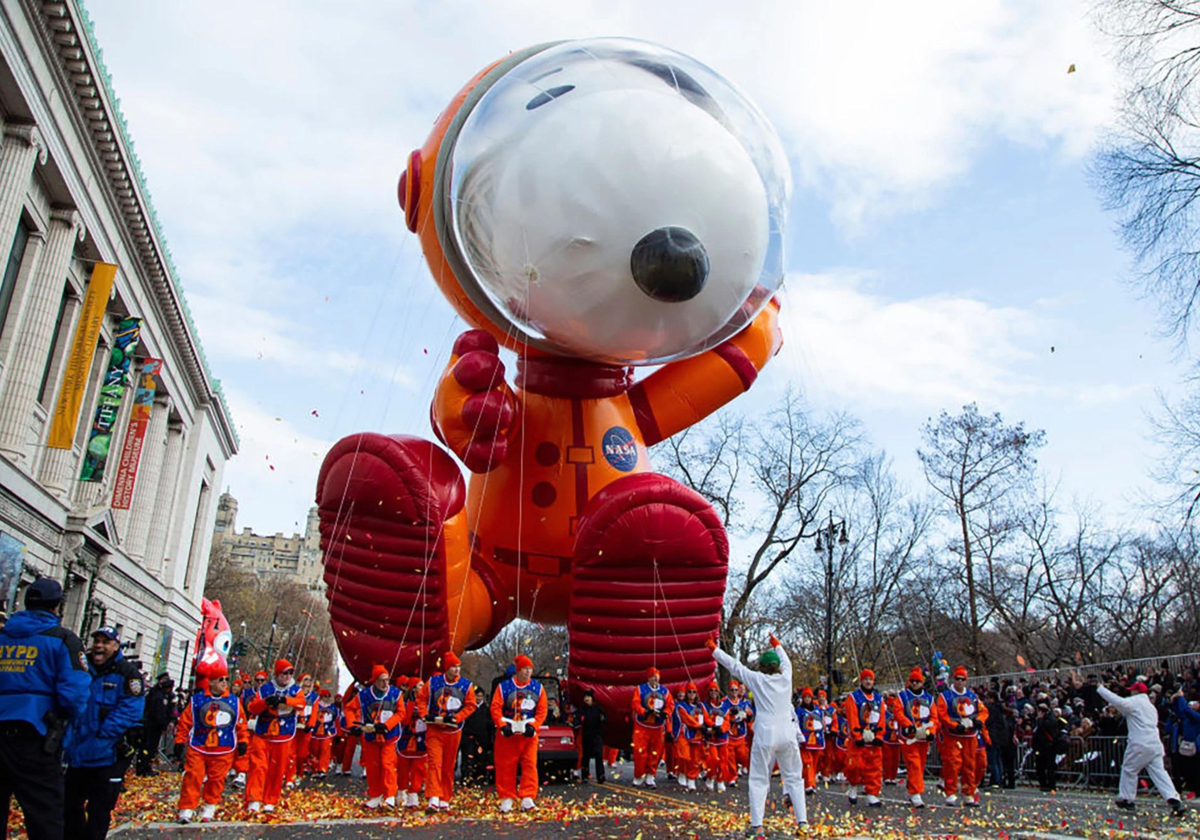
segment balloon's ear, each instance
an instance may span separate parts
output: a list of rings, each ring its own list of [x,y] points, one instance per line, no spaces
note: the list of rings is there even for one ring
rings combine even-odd
[[[421,186],[421,151],[415,150],[409,156],[406,171],[401,174],[398,186],[398,197],[400,206],[404,210],[406,225],[410,231],[415,233],[417,229],[418,210]]]

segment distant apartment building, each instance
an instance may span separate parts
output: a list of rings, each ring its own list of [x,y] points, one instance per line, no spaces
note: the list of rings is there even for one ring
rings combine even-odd
[[[234,564],[260,575],[277,575],[294,581],[312,590],[322,591],[324,587],[320,545],[319,522],[316,506],[309,509],[304,533],[286,536],[279,532],[272,535],[258,535],[246,526],[238,533],[236,526],[238,507],[237,499],[227,492],[218,497],[213,543],[220,548],[227,548]]]

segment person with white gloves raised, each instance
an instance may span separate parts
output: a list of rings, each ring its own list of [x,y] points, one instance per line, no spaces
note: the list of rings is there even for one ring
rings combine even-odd
[[[759,655],[759,671],[753,671],[718,648],[715,637],[706,642],[716,661],[753,694],[756,710],[754,735],[751,750],[748,787],[751,829],[755,836],[764,836],[763,825],[765,806],[773,766],[778,763],[784,791],[791,799],[796,824],[807,825],[807,819],[802,769],[794,711],[791,704],[793,689],[791,664],[778,639],[770,635],[771,648]]]
[[[1114,804],[1125,810],[1135,810],[1138,774],[1144,769],[1159,792],[1171,807],[1174,815],[1178,817],[1185,815],[1186,810],[1164,766],[1164,750],[1158,726],[1158,713],[1148,695],[1145,683],[1136,681],[1131,687],[1131,697],[1121,697],[1102,685],[1095,690],[1108,704],[1120,711],[1127,723],[1128,739],[1119,781],[1119,797]],[[1084,687],[1078,673],[1074,672],[1071,679],[1078,691]]]

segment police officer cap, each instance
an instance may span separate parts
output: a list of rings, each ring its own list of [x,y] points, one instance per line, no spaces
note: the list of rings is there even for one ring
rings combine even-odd
[[[119,635],[116,629],[111,626],[102,626],[91,633],[93,639],[98,636],[103,636],[113,641],[119,641]]]
[[[27,587],[25,594],[25,607],[30,608],[52,608],[58,605],[62,598],[62,587],[57,581],[50,578],[39,578]]]

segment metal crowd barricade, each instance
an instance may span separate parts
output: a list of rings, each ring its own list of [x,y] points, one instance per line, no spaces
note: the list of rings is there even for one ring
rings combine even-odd
[[[1088,738],[1070,737],[1068,751],[1057,757],[1057,783],[1059,787],[1083,789],[1117,789],[1127,741],[1126,736],[1092,736]],[[1018,785],[1037,786],[1038,782],[1034,750],[1027,741],[1019,741],[1017,745],[1016,764],[1016,780]],[[941,758],[935,744],[930,750],[925,772],[928,778],[939,778],[941,773]]]

